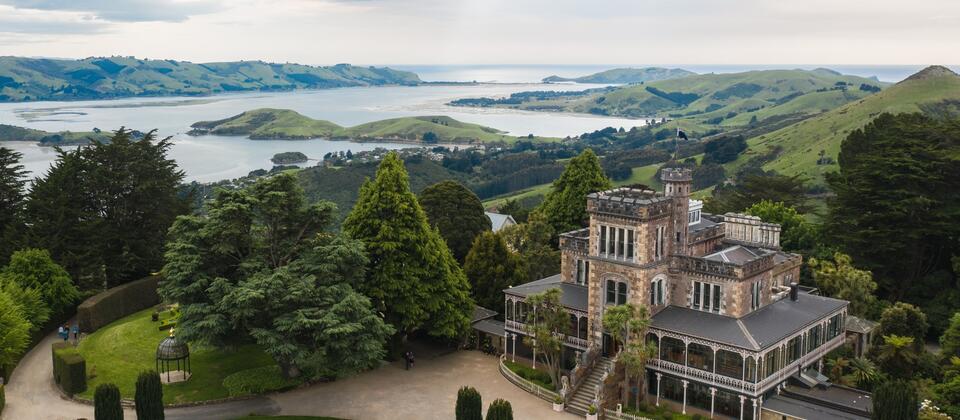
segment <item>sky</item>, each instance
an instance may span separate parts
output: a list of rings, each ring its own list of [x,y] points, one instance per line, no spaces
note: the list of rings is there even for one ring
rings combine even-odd
[[[247,59],[320,65],[339,63],[368,64],[893,64],[960,64],[960,0],[615,0],[0,0],[0,55],[69,58],[116,55],[209,62]]]

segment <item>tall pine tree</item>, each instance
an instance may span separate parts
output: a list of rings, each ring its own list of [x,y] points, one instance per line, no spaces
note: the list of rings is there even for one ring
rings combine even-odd
[[[6,264],[11,253],[21,245],[24,225],[22,217],[25,197],[24,187],[26,180],[26,173],[20,162],[22,154],[5,147],[0,147],[0,265]]]
[[[599,159],[591,149],[586,149],[579,155],[571,160],[560,177],[553,182],[551,191],[547,195],[537,211],[541,212],[557,234],[578,229],[584,226],[587,219],[586,206],[587,194],[611,188],[611,181],[604,175]]]
[[[416,197],[409,188],[408,175],[399,156],[391,152],[382,160],[374,180],[367,180],[361,188],[357,203],[344,222],[343,229],[350,236],[364,242],[370,261],[366,279],[357,287],[386,315],[386,319],[402,335],[421,329],[434,336],[453,338],[466,333],[473,307],[466,278],[438,231],[431,227]]]

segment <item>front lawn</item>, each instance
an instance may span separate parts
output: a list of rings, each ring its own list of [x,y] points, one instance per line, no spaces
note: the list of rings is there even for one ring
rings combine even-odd
[[[102,383],[112,383],[118,386],[123,398],[134,398],[136,378],[141,371],[156,369],[155,358],[157,346],[170,332],[158,330],[159,322],[151,321],[152,308],[134,314],[114,322],[83,339],[77,349],[86,360],[88,378],[88,388],[80,397],[92,399],[95,388]],[[223,384],[224,378],[231,374],[253,368],[274,365],[274,361],[256,345],[243,345],[232,351],[225,351],[213,348],[202,348],[191,346],[191,368],[193,376],[186,382],[163,386],[164,404],[204,401],[229,397],[229,391]]]
[[[554,391],[555,389],[552,384],[551,377],[546,371],[533,369],[532,367],[519,363],[509,361],[505,361],[506,367],[522,378],[527,380],[547,390]]]

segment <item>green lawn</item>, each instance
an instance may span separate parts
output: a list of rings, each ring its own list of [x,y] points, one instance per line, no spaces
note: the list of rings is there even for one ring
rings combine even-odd
[[[79,395],[85,398],[92,398],[96,386],[102,383],[113,383],[118,386],[123,397],[133,399],[136,379],[140,371],[155,369],[155,352],[158,345],[169,332],[157,330],[159,323],[151,321],[152,309],[147,309],[117,321],[83,339],[78,349],[86,360],[89,379],[87,391]],[[239,371],[274,364],[273,360],[255,345],[244,345],[230,352],[209,348],[191,347],[191,365],[193,376],[186,382],[164,386],[164,402],[168,404],[202,401],[229,397],[228,391],[222,384],[224,377]]]

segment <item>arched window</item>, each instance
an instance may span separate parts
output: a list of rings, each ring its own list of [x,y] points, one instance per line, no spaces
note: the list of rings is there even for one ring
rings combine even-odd
[[[606,304],[617,305],[625,304],[627,301],[627,282],[612,280],[606,280]]]
[[[662,278],[657,278],[651,281],[650,286],[649,302],[651,306],[659,305],[663,304],[665,299],[664,294],[664,282]]]

